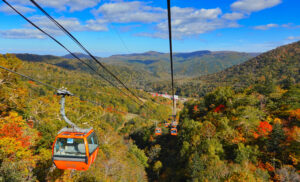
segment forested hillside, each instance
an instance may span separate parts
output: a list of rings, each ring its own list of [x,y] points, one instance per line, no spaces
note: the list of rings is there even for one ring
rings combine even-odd
[[[0,182],[278,182],[300,182],[300,35],[298,31],[300,27],[300,0],[230,0],[200,1],[94,0],[1,0],[0,8]]]
[[[236,92],[227,87],[219,88],[212,92],[207,94],[204,98],[186,103],[184,108],[180,114],[179,127],[179,133],[178,137],[172,137],[169,135],[164,135],[157,138],[148,145],[138,145],[146,150],[150,161],[152,160],[153,170],[148,173],[151,181],[254,181],[300,181],[300,134],[300,85],[292,85],[287,88],[283,89],[278,86],[273,88],[270,93],[266,94],[262,93],[254,87],[250,87],[240,92]]]
[[[162,135],[157,137],[153,137],[152,132],[154,128],[150,126],[139,127],[138,122],[132,123],[127,123],[123,131],[126,132],[130,131],[130,137],[135,141],[139,148],[143,149],[148,157],[149,166],[147,169],[149,181],[235,181],[239,182],[248,181],[300,181],[300,161],[300,84],[296,85],[292,85],[287,88],[283,89],[278,86],[274,87],[269,94],[263,94],[253,86],[246,89],[240,92],[236,92],[227,87],[221,87],[208,94],[203,98],[185,103],[184,109],[180,112],[179,127],[179,133],[177,137],[171,136],[165,128]]]
[[[154,81],[158,81],[159,78],[156,77],[149,72],[148,71],[135,69],[129,66],[123,65],[106,65],[109,69],[113,71],[117,76],[122,78],[123,81],[129,85],[134,88],[145,89],[145,83],[148,83]],[[56,56],[52,56],[48,55],[48,56],[28,54],[16,54],[17,57],[22,60],[29,62],[38,62],[45,63],[57,66],[66,69],[76,71],[84,72],[88,73],[95,74],[95,73],[91,71],[88,67],[77,60],[75,59],[69,59]],[[107,72],[102,72],[102,68],[97,64],[93,61],[89,59],[85,59],[86,56],[79,56],[82,54],[75,54],[80,57],[90,65],[96,68],[107,78],[109,78],[109,75],[105,73]],[[65,57],[69,57],[67,54]]]
[[[151,88],[144,87],[146,84],[152,82],[156,82],[160,80],[167,80],[170,74],[169,67],[169,54],[168,54],[151,51],[146,53],[134,54],[113,55],[107,58],[98,58],[119,75],[119,76],[124,78],[132,87],[150,90]],[[177,78],[184,78],[205,75],[223,70],[231,66],[242,63],[255,56],[259,53],[246,53],[219,51],[221,52],[201,51],[186,53],[174,53],[174,70]],[[90,70],[85,66],[76,60],[69,54],[62,57],[46,55],[46,56],[27,54],[16,54],[19,59],[31,62],[42,62],[55,65],[72,70],[79,70],[89,72]],[[74,53],[79,57],[85,60],[89,56],[79,53]],[[89,61],[90,65],[97,66],[93,61]]]
[[[61,181],[147,181],[145,169],[148,166],[146,154],[141,150],[137,148],[135,144],[118,133],[123,127],[123,125],[131,120],[138,120],[149,125],[154,125],[148,118],[161,120],[166,119],[171,111],[168,103],[163,100],[156,100],[157,103],[163,102],[163,105],[154,104],[151,100],[149,95],[141,91],[136,94],[145,100],[145,104],[151,109],[151,113],[144,108],[139,106],[127,97],[109,86],[101,80],[94,77],[88,74],[65,70],[55,66],[42,63],[30,63],[22,62],[13,55],[0,55],[0,65],[19,72],[29,75],[46,83],[51,84],[57,87],[65,86],[72,92],[78,95],[84,100],[88,99],[100,103],[100,106],[96,106],[88,102],[84,102],[75,97],[67,97],[66,111],[69,118],[80,127],[86,128],[91,126],[95,129],[100,141],[100,150],[96,161],[87,172],[64,171],[53,168],[51,157],[51,148],[57,132],[67,124],[60,118],[59,111],[59,97],[55,95],[55,91],[41,86],[34,82],[21,79],[20,77],[0,69],[0,181]]]
[[[151,167],[147,169],[150,181],[282,181],[300,181],[300,140],[299,136],[300,126],[300,98],[299,69],[299,42],[270,51],[243,64],[229,69],[216,75],[221,79],[214,81],[220,84],[211,87],[212,92],[206,91],[205,96],[186,102],[180,114],[178,137],[172,137],[165,130],[164,135],[152,139],[151,133],[147,133],[150,127],[137,130],[132,130],[130,135],[139,147],[144,150],[148,157]],[[220,82],[226,78],[230,80],[226,82]],[[217,87],[222,84],[229,87]],[[237,82],[235,88],[230,86]],[[130,128],[135,128],[134,126],[126,125]],[[245,82],[248,75],[249,82]],[[205,78],[212,78],[211,75]]]
[[[91,126],[96,130],[100,143],[99,153],[96,161],[87,172],[65,171],[56,169],[52,166],[51,155],[52,143],[59,129],[66,125],[59,116],[59,97],[50,89],[2,70],[0,72],[0,179],[6,181],[63,181],[252,181],[300,181],[300,96],[299,69],[300,41],[265,53],[242,64],[216,74],[189,80],[188,88],[185,81],[178,85],[177,92],[197,96],[184,103],[177,103],[178,113],[178,136],[170,136],[170,128],[165,128],[164,124],[171,113],[171,100],[154,97],[141,90],[133,90],[148,107],[141,107],[130,99],[93,74],[77,68],[73,70],[61,68],[55,64],[56,58],[52,59],[53,63],[47,64],[39,61],[23,62],[12,55],[0,55],[0,65],[31,76],[56,87],[64,86],[84,100],[91,100],[101,104],[97,106],[74,97],[68,97],[66,107],[68,117],[81,128]],[[163,134],[157,137],[154,133],[156,126],[161,127]],[[162,90],[168,87],[156,83],[155,87]]]
[[[206,51],[195,51],[197,52],[183,53],[174,53],[174,72],[176,77],[180,78],[184,77],[199,76],[217,72],[225,69],[231,66],[236,65],[242,63],[255,56],[259,53],[245,53],[225,51],[216,52]],[[151,51],[144,53],[139,54],[117,55],[113,56],[103,59],[106,63],[116,65],[126,65],[134,68],[139,70],[141,69],[152,72],[156,76],[162,79],[166,79],[170,73],[169,67],[169,54]]]
[[[268,84],[272,85],[279,84],[283,87],[287,87],[289,85],[300,82],[300,42],[296,42],[291,44],[283,46],[262,54],[239,65],[234,66],[217,73],[195,78],[177,80],[177,94],[189,96],[204,96],[206,93],[211,91],[219,86],[231,86],[235,89],[242,89],[255,83]],[[153,88],[158,91],[165,91],[169,90],[170,84],[162,81],[153,83],[147,86]]]

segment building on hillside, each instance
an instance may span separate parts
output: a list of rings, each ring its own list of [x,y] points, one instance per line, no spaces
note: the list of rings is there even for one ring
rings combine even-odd
[[[163,94],[155,93],[150,92],[150,94],[154,97],[163,97],[169,99],[173,100],[171,99],[173,99],[172,95],[168,95],[167,93]],[[179,98],[179,96],[178,95],[174,95],[175,100],[178,100]]]

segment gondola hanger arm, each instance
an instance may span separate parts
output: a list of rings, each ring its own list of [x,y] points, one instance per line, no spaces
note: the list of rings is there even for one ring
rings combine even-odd
[[[68,96],[72,96],[74,95],[65,88],[63,88],[58,90],[57,91],[57,95],[60,96],[61,96],[60,104],[61,106],[60,112],[62,117],[66,123],[70,125],[70,126],[76,130],[80,130],[79,129],[76,125],[77,124],[75,124],[68,119],[65,113],[65,97]]]

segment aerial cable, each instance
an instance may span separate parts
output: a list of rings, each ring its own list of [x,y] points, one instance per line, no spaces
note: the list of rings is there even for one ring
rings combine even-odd
[[[0,68],[12,73],[13,73],[20,76],[25,78],[31,81],[35,82],[44,86],[48,87],[57,91],[57,90],[61,90],[60,89],[51,85],[40,81],[24,74],[19,73],[10,69],[6,68],[2,66],[0,66]],[[73,95],[71,96],[77,97],[82,101],[90,102],[97,105],[101,105],[97,103],[92,101],[86,100],[81,99],[79,96]]]
[[[10,69],[6,68],[2,66],[0,66],[0,68],[7,71],[20,76],[25,78],[31,81],[35,82],[39,84],[55,90],[57,91],[61,91],[62,90],[58,88],[46,83],[40,81],[24,74],[20,73],[17,72]],[[87,99],[82,99],[82,97],[72,94],[69,94],[74,97],[79,98],[80,101],[87,102],[94,104],[94,105],[104,107],[104,109],[106,109],[104,105]],[[111,109],[111,110],[123,113],[124,114],[126,113],[124,112],[119,110],[113,109]]]
[[[143,103],[143,101],[132,91],[115,75],[108,69],[98,60],[78,41],[74,36],[59,23],[53,18],[40,6],[33,0],[29,0],[41,11],[54,23],[64,32],[83,50],[97,63],[107,72],[114,78],[128,91],[141,102]]]
[[[32,81],[40,84],[55,90],[58,91],[56,90],[60,90],[60,89],[49,84],[45,83],[33,78],[28,76],[24,74],[19,73],[10,69],[6,68],[2,66],[0,66],[0,68],[12,73],[13,73],[20,76]],[[102,105],[93,101],[87,100],[80,99],[82,98],[80,97],[75,95],[71,95],[78,98],[82,101],[90,102],[91,103],[97,105],[102,106]]]
[[[128,47],[125,43],[125,42],[121,36],[118,30],[117,31],[117,27],[115,27],[111,22],[111,27],[112,25],[113,29],[122,43],[125,48],[129,54],[131,53]],[[112,22],[108,16],[106,17]]]
[[[128,54],[131,54],[132,53],[129,49],[124,40],[120,34],[120,33],[117,28],[117,27],[113,25],[113,20],[108,16],[105,17],[108,18],[111,26],[112,26],[112,27],[114,31],[117,35],[119,39],[123,45],[126,50],[127,50]],[[152,102],[159,104],[160,103],[157,103],[154,99]]]
[[[112,76],[128,91],[136,98],[141,102],[143,103],[143,101],[132,91],[116,76],[108,69],[98,60],[78,41],[74,36],[59,23],[52,17],[38,4],[33,0],[29,0],[39,9],[55,24],[67,35],[83,50],[97,63],[106,71]],[[146,109],[152,113],[154,113],[153,112],[149,110],[150,108],[146,105],[143,104],[142,106],[144,106],[148,109]],[[139,105],[141,105],[140,103]]]
[[[174,81],[173,66],[173,59],[172,42],[172,32],[171,19],[171,15],[170,0],[167,0],[168,8],[168,23],[169,37],[170,53],[171,72],[171,80],[172,90],[173,106],[173,115],[176,115],[175,97],[174,85]]]
[[[1,0],[5,3],[17,13],[28,22],[33,26],[46,35],[62,47],[74,57],[82,63],[88,67],[96,73],[96,74],[109,83],[114,87],[117,88],[117,89],[128,97],[131,98],[131,96],[130,96],[118,87],[112,82],[99,73],[91,66],[78,57],[77,55],[72,52],[67,48],[60,42],[52,36],[43,30],[42,29],[27,18],[21,13],[17,10],[10,4],[5,0]],[[130,99],[132,100],[136,103],[140,105],[142,105],[139,103],[135,101],[137,100],[134,99]]]
[[[133,101],[138,104],[138,105],[143,106],[149,111],[152,113],[154,113],[148,109],[150,109],[147,105],[138,103],[136,100],[131,98],[131,96],[126,93],[118,87],[113,83],[107,79],[99,73],[92,67],[88,64],[86,63],[81,59],[73,53],[61,43],[56,39],[52,36],[43,30],[42,29],[27,18],[21,13],[17,10],[9,3],[5,0],[1,0],[5,3],[11,8],[18,14],[33,26],[46,35],[62,47],[74,57],[82,63],[87,66],[95,72],[102,78],[116,88],[121,92],[128,97]],[[88,100],[82,100],[79,96],[75,96],[73,97],[77,97],[83,101],[86,101],[92,103],[96,105],[103,106],[95,102]],[[58,90],[59,89],[49,86],[52,88],[56,90]],[[23,76],[26,77],[26,75]],[[42,81],[41,84],[43,84]],[[139,98],[138,99],[141,101]],[[40,83],[39,81],[38,83]]]
[[[57,90],[59,90],[59,89],[53,86],[46,83],[44,83],[35,79],[32,78],[28,76],[17,72],[7,68],[0,66],[0,68],[12,73],[13,73],[28,79],[29,80],[36,82],[47,87]]]

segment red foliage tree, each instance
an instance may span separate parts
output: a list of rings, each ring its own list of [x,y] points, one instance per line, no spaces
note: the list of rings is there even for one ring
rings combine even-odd
[[[23,147],[28,147],[30,144],[30,136],[23,136],[23,132],[24,134],[22,127],[20,127],[17,123],[11,122],[13,123],[8,123],[3,125],[3,126],[0,130],[0,139],[6,137],[11,137],[16,139],[16,140],[21,142]]]
[[[261,121],[257,129],[257,130],[258,131],[253,133],[254,138],[257,138],[261,136],[265,136],[269,135],[269,134],[272,130],[273,129],[272,126],[273,125],[271,125],[266,121]]]
[[[198,111],[198,105],[195,105],[193,109],[195,113],[196,112]]]
[[[290,111],[290,118],[295,118],[299,120],[300,120],[300,109],[298,109]]]
[[[215,112],[220,112],[221,111],[226,107],[222,104],[221,104],[215,108],[214,111]]]

